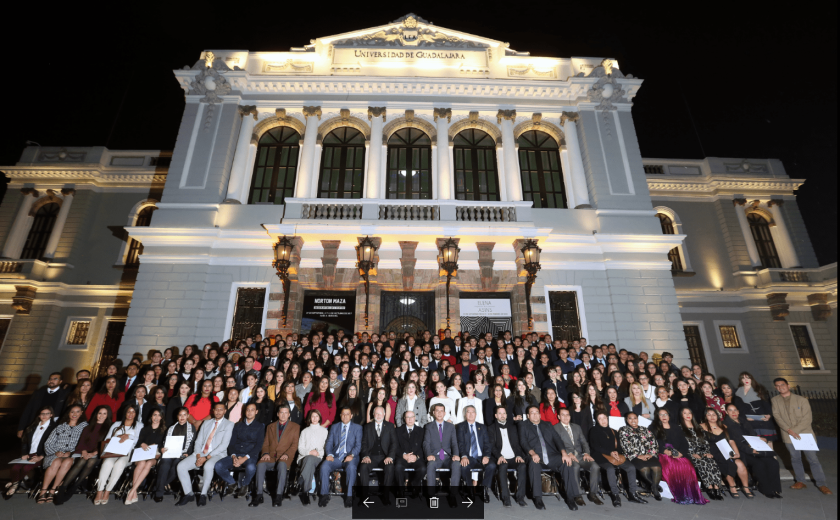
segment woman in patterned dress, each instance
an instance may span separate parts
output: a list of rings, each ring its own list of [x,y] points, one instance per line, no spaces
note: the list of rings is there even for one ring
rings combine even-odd
[[[702,484],[710,498],[714,500],[724,500],[720,487],[722,482],[720,471],[711,452],[711,447],[707,439],[706,434],[696,421],[693,412],[688,408],[682,408],[680,412],[681,416],[680,424],[688,442],[688,452]]]
[[[673,502],[681,504],[694,504],[703,505],[709,502],[702,496],[695,471],[688,456],[689,446],[683,431],[675,422],[671,423],[671,415],[668,409],[660,406],[655,413],[655,419],[649,428],[656,438],[658,446],[659,460],[662,470],[662,478],[666,483],[671,492]]]
[[[651,492],[655,500],[661,501],[661,496],[658,489],[662,474],[662,468],[658,459],[658,448],[656,440],[652,433],[646,428],[639,426],[638,415],[631,411],[625,417],[626,425],[620,428],[618,433],[619,441],[626,457],[636,468],[638,477],[650,486]]]
[[[77,443],[83,431],[88,424],[84,419],[84,409],[79,405],[72,405],[65,413],[62,419],[51,433],[44,446],[45,455],[42,467],[46,468],[40,494],[37,503],[41,504],[52,501],[57,488],[62,482],[73,463],[63,464],[65,460],[71,461]]]

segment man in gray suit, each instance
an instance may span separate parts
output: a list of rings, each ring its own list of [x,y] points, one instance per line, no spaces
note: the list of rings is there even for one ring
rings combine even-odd
[[[597,505],[604,505],[597,495],[600,485],[600,467],[590,455],[590,447],[579,426],[571,422],[570,411],[564,408],[560,410],[560,422],[553,426],[564,443],[567,454],[571,456],[572,464],[572,472],[575,478],[575,482],[579,482],[581,468],[589,471],[589,492],[588,497],[591,502]],[[584,505],[580,495],[576,500],[577,505]]]
[[[197,498],[197,506],[206,506],[208,491],[213,477],[215,464],[219,460],[227,456],[227,450],[235,423],[225,419],[226,406],[222,403],[215,403],[212,410],[213,419],[208,419],[203,422],[196,439],[194,453],[178,463],[177,470],[178,477],[185,494],[176,505],[185,506],[194,499],[189,471],[193,469],[201,469],[203,473],[203,478],[201,494]]]
[[[449,508],[457,508],[457,486],[460,481],[460,475],[461,467],[455,427],[450,423],[444,421],[445,407],[440,402],[431,407],[434,420],[426,425],[423,443],[423,447],[427,462],[427,483],[429,495],[433,496],[435,492],[436,469],[450,469],[451,486],[448,498]]]

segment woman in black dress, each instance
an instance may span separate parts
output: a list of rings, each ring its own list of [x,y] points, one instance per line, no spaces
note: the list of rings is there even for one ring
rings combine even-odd
[[[736,484],[736,477],[740,479],[742,491],[746,497],[750,499],[755,498],[749,488],[749,479],[746,466],[740,458],[739,450],[734,440],[732,440],[716,409],[710,407],[705,410],[704,420],[700,426],[705,432],[711,446],[715,462],[729,487],[730,495],[734,498],[740,498]],[[725,441],[728,448],[726,457],[718,444],[721,441]]]
[[[714,500],[724,500],[720,487],[722,483],[720,470],[714,460],[714,456],[711,452],[711,446],[708,441],[706,433],[698,424],[689,408],[682,408],[680,412],[680,425],[688,443],[688,452],[702,484],[710,498]]]
[[[589,432],[594,425],[594,420],[589,407],[584,404],[583,399],[578,393],[574,392],[568,395],[570,404],[569,408],[572,422],[580,427],[582,431],[582,435],[586,438],[588,438]]]
[[[772,452],[760,452],[752,448],[743,435],[758,436],[750,423],[741,417],[738,406],[734,403],[728,403],[726,407],[727,416],[723,419],[730,437],[738,447],[741,458],[751,471],[755,480],[757,481],[758,491],[769,498],[781,498],[781,484],[779,470],[779,464]]]
[[[595,426],[590,430],[589,439],[591,455],[607,475],[613,507],[621,507],[620,493],[617,483],[615,467],[625,471],[627,477],[626,481],[628,488],[628,501],[643,504],[648,503],[639,496],[636,481],[636,470],[634,465],[625,459],[621,464],[615,464],[610,461],[617,461],[624,455],[620,454],[622,450],[615,431],[609,427],[609,417],[605,412],[601,411],[596,413]]]

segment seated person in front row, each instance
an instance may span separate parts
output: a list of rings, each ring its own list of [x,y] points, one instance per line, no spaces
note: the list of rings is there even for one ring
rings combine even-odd
[[[362,427],[352,421],[352,411],[348,408],[342,408],[340,412],[340,421],[331,426],[325,448],[325,458],[320,467],[320,492],[319,507],[325,507],[330,500],[329,489],[329,474],[344,467],[346,480],[346,496],[344,500],[344,507],[349,508],[352,504],[352,493],[355,482],[362,442]]]
[[[264,443],[265,427],[257,418],[257,403],[251,402],[246,405],[244,412],[244,418],[235,424],[233,430],[228,448],[228,455],[215,463],[215,471],[228,486],[224,494],[236,493],[238,497],[241,488],[243,495],[256,471],[260,450]],[[237,483],[230,474],[231,468],[239,468],[244,466],[245,470],[241,482]]]
[[[272,466],[277,470],[277,486],[272,502],[273,507],[281,507],[285,489],[287,475],[296,454],[300,433],[300,425],[290,420],[291,412],[288,403],[281,403],[277,410],[278,421],[268,425],[261,451],[262,455],[257,466],[256,481],[257,490],[248,506],[257,507],[263,502],[263,486],[265,479],[266,471]]]
[[[466,481],[470,481],[470,476],[473,471],[484,471],[482,482],[484,489],[481,498],[485,503],[489,503],[489,489],[492,485],[496,470],[495,460],[491,459],[491,440],[484,425],[476,421],[477,416],[476,407],[469,405],[464,408],[463,413],[466,420],[456,426],[459,453],[461,453],[460,465],[462,474]]]
[[[228,447],[235,424],[224,418],[226,409],[224,403],[214,403],[212,410],[212,417],[203,421],[196,439],[194,452],[178,463],[177,470],[178,478],[184,491],[184,495],[176,505],[184,506],[193,500],[192,484],[189,471],[193,469],[200,469],[204,472],[201,493],[196,499],[197,505],[202,506],[206,505],[208,492],[213,476],[216,461],[226,456]]]
[[[394,473],[394,463],[396,456],[398,444],[395,427],[392,423],[385,421],[385,408],[378,406],[373,410],[374,421],[364,427],[362,439],[361,460],[359,467],[360,477],[364,487],[370,482],[370,473],[372,468],[383,468],[383,476],[379,483],[380,487],[393,485]],[[384,493],[381,499],[383,505],[390,505],[388,494]],[[359,499],[364,501],[364,496]]]
[[[561,439],[572,462],[571,466],[575,481],[579,482],[581,468],[589,472],[589,492],[588,497],[591,502],[597,505],[604,505],[597,495],[600,488],[600,478],[601,468],[590,454],[590,447],[584,435],[580,426],[571,422],[571,415],[569,410],[565,408],[560,410],[560,422],[554,426]],[[578,506],[585,505],[581,495],[574,500]]]
[[[527,507],[525,500],[526,488],[525,481],[527,473],[527,466],[525,461],[527,457],[521,447],[517,428],[513,422],[507,419],[508,415],[505,406],[497,406],[495,410],[495,422],[488,427],[491,443],[491,456],[497,465],[501,491],[501,498],[505,508],[511,507],[509,483],[507,470],[510,464],[515,469],[519,483],[516,490],[515,500],[521,507]]]
[[[426,469],[428,494],[432,497],[435,493],[436,473],[438,469],[449,469],[451,479],[448,500],[449,507],[453,508],[457,507],[457,487],[460,480],[461,470],[459,452],[456,436],[455,427],[450,423],[445,421],[446,409],[443,404],[437,403],[432,406],[433,421],[425,425],[423,447],[427,463]]]
[[[416,498],[417,489],[422,485],[422,478],[426,471],[426,462],[423,452],[424,429],[416,424],[414,412],[409,410],[404,413],[404,424],[396,429],[396,433],[398,442],[395,467],[397,484],[401,489],[406,481],[406,469],[413,469],[410,482],[413,489],[412,496]]]

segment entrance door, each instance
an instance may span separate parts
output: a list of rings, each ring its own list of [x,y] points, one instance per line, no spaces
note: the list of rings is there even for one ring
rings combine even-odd
[[[693,325],[684,325],[684,331],[687,344],[692,365],[696,364],[700,365],[704,373],[708,372],[703,346],[700,334],[699,326]]]
[[[120,321],[110,320],[107,324],[104,341],[100,354],[100,358],[94,373],[94,377],[105,375],[108,366],[117,359],[126,321]]]
[[[416,337],[426,329],[434,332],[435,316],[434,304],[435,300],[434,292],[397,292],[383,291],[380,297],[380,330],[384,332],[394,331],[400,339],[403,333],[407,332]]]

